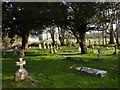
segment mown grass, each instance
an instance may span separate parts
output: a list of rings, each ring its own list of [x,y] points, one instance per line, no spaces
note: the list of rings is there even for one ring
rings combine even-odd
[[[98,52],[96,48],[94,54],[91,53],[91,49],[89,47],[89,54],[79,54],[81,53],[76,50],[79,50],[75,47],[70,47],[72,46],[68,47],[62,47],[62,49],[57,50],[58,52],[54,54],[49,53],[49,49],[43,50],[45,49],[33,48],[32,48],[26,51],[26,54],[25,59],[27,62],[28,63],[24,66],[29,73],[29,77],[30,76],[34,79],[40,81],[38,82],[39,86],[34,86],[26,84],[20,83],[16,83],[12,80],[14,80],[14,74],[17,70],[19,67],[15,65],[15,61],[16,63],[18,60],[18,56],[14,56],[13,57],[12,52],[7,52],[7,55],[2,57],[3,77],[2,81],[3,88],[118,88],[118,72],[119,74],[118,65],[118,58],[119,54],[115,55],[111,54],[114,52],[114,48],[109,48],[109,50],[108,50],[105,48],[103,48],[103,53],[102,60],[98,60]],[[73,65],[79,65],[92,68],[104,70],[108,71],[108,75],[104,77],[97,77],[84,73],[80,73],[80,72],[69,69],[70,65],[71,67]],[[83,59],[88,60],[87,62],[82,61],[77,61],[65,60],[66,57],[75,57]],[[49,76],[52,78],[47,79],[45,78]],[[39,75],[39,73],[43,73],[45,75]]]

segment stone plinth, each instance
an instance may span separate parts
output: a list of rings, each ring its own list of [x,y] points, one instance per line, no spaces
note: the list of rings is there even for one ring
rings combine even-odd
[[[74,69],[78,71],[87,73],[95,76],[102,77],[106,76],[107,75],[107,71],[95,69],[86,67],[70,67],[70,69]]]
[[[19,70],[15,73],[14,78],[15,83],[16,82],[19,82],[24,80],[28,78],[28,71],[23,68],[24,69],[17,69]]]

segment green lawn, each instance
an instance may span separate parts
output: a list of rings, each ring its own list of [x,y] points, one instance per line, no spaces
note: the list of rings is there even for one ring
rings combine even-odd
[[[28,63],[24,66],[29,73],[29,76],[38,81],[39,86],[34,86],[30,85],[27,83],[16,83],[12,80],[14,80],[14,74],[17,70],[19,67],[15,65],[15,61],[16,63],[18,60],[18,56],[14,56],[13,57],[12,52],[7,52],[7,55],[2,58],[2,63],[3,71],[2,69],[3,77],[2,84],[4,89],[5,88],[118,88],[118,56],[120,55],[113,55],[112,53],[114,52],[114,48],[109,48],[109,50],[108,50],[105,48],[103,48],[103,56],[102,60],[98,60],[97,56],[98,52],[97,49],[96,49],[94,54],[91,53],[91,49],[89,49],[89,54],[80,54],[75,47],[62,47],[62,49],[56,51],[59,51],[55,54],[53,54],[49,53],[49,49],[43,50],[45,49],[31,48],[30,50],[26,51],[26,55],[25,59],[27,62]],[[104,77],[97,77],[84,73],[80,74],[80,72],[69,69],[70,65],[71,67],[73,65],[79,65],[92,68],[104,70],[108,71],[108,75]],[[64,61],[65,57],[76,57],[88,60],[87,62],[65,60]],[[43,73],[45,75],[39,75],[39,73]],[[47,78],[48,76],[52,77],[48,79]]]

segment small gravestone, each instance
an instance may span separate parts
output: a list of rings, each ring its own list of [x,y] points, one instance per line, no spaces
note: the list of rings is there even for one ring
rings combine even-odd
[[[43,48],[46,49],[45,41],[43,44]]]
[[[22,58],[25,56],[24,51],[24,49],[19,49],[19,57]]]
[[[13,51],[13,55],[17,55],[17,47],[15,47]]]
[[[79,46],[78,51],[81,51],[81,48]]]
[[[102,59],[102,48],[99,48],[98,51],[98,59]]]
[[[14,77],[14,81],[17,82],[24,81],[24,80],[29,78],[28,75],[28,71],[27,70],[23,68],[23,65],[27,64],[26,63],[26,61],[23,61],[23,58],[19,58],[19,61],[21,62],[16,62],[16,65],[21,67],[19,68],[21,69],[17,69],[19,70],[15,73]]]
[[[39,44],[39,49],[42,49],[41,44]]]
[[[30,45],[29,48],[32,48]]]
[[[52,44],[50,48],[50,53],[53,53],[53,49]]]
[[[107,71],[95,69],[86,67],[70,67],[70,69],[74,69],[78,71],[87,73],[95,76],[102,77],[106,76],[107,75]]]

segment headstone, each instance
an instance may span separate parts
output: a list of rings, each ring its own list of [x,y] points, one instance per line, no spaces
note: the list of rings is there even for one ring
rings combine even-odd
[[[81,48],[79,46],[78,51],[82,52],[81,51]]]
[[[45,41],[43,44],[43,48],[46,49]]]
[[[17,69],[19,70],[15,73],[14,77],[14,81],[17,82],[23,81],[28,78],[28,71],[27,70],[23,68],[23,65],[27,64],[26,63],[26,61],[23,61],[23,58],[19,58],[19,61],[21,62],[16,62],[16,65],[21,67],[19,68],[21,69]]]
[[[99,48],[98,51],[98,59],[102,59],[102,48]]]
[[[52,44],[50,48],[50,53],[53,53],[53,49]]]
[[[17,47],[15,47],[13,51],[13,55],[17,55]]]
[[[24,49],[19,49],[19,57],[23,58],[25,56],[24,51]]]
[[[39,44],[39,49],[42,49],[41,44]]]
[[[95,69],[86,67],[70,67],[70,69],[74,69],[78,71],[87,73],[95,76],[102,77],[106,76],[107,75],[107,71]]]
[[[30,45],[29,48],[32,48]]]

